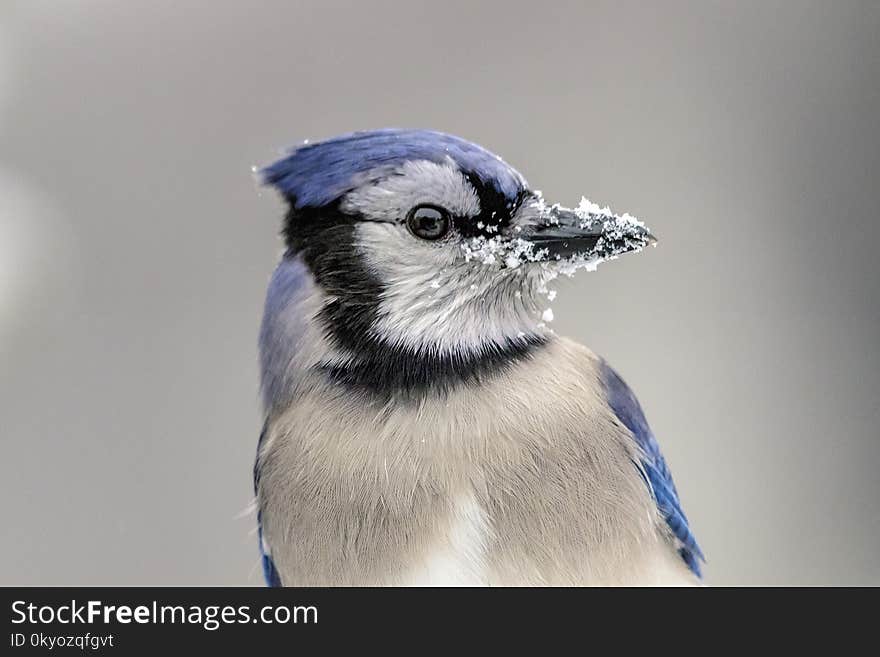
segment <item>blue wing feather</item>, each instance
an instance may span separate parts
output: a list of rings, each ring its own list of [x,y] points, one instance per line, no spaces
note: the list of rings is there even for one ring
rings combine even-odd
[[[268,587],[280,587],[282,586],[278,572],[270,555],[266,553],[263,547],[262,530],[260,524],[260,515],[258,512],[258,538],[260,546],[261,562],[263,570],[264,578]]]
[[[282,587],[279,575],[272,559],[264,547],[263,535],[262,534],[261,511],[257,511],[257,520],[258,540],[262,566],[265,580],[268,587]],[[255,463],[253,475],[255,495],[258,491],[260,473],[259,466],[259,452],[265,439],[266,433],[265,425],[258,440],[257,453],[257,459]]]
[[[651,490],[657,505],[679,547],[679,553],[691,571],[699,577],[701,573],[700,565],[704,557],[690,528],[686,517],[683,511],[671,473],[661,452],[660,447],[649,426],[639,403],[632,391],[622,379],[608,364],[603,361],[602,368],[602,378],[609,404],[619,419],[632,433],[642,452],[639,468]]]

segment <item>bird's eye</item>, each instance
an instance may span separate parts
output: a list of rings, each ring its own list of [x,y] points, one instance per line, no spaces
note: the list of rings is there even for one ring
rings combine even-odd
[[[449,231],[451,223],[448,212],[441,208],[430,205],[419,205],[410,210],[406,220],[407,226],[411,233],[417,237],[427,240],[437,240],[445,236]]]

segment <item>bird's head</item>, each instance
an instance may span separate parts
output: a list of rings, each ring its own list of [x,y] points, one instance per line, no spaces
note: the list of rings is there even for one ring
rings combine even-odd
[[[433,355],[478,353],[493,345],[515,345],[541,339],[548,279],[642,248],[654,240],[643,224],[627,215],[619,216],[584,201],[575,210],[545,203],[518,172],[484,148],[452,135],[422,130],[381,130],[355,133],[295,148],[288,156],[259,171],[263,182],[276,188],[290,204],[284,227],[288,256],[301,258],[326,296],[321,313],[326,331],[336,344],[352,353],[363,353],[379,346]]]

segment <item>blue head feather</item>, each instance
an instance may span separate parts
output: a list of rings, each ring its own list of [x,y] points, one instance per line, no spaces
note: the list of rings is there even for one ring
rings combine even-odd
[[[451,159],[463,173],[477,177],[483,184],[493,186],[501,195],[514,200],[526,185],[521,175],[497,156],[477,145],[455,136],[435,131],[408,129],[385,129],[351,133],[324,141],[303,145],[293,150],[284,158],[262,169],[260,175],[263,183],[275,187],[299,209],[323,206],[334,201],[363,183],[363,174],[381,167],[394,167],[411,160],[425,160],[441,164]]]

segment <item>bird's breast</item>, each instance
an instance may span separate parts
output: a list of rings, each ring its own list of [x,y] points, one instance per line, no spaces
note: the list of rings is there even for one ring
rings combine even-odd
[[[598,361],[586,348],[558,339],[527,363],[490,382],[412,404],[376,403],[334,387],[317,386],[267,422],[267,437],[258,461],[260,472],[258,496],[264,534],[283,583],[290,585],[382,584],[399,585],[559,584],[624,583],[629,573],[644,582],[647,573],[659,573],[671,548],[659,533],[656,508],[633,463],[635,447],[625,429],[607,408],[599,386]]]

